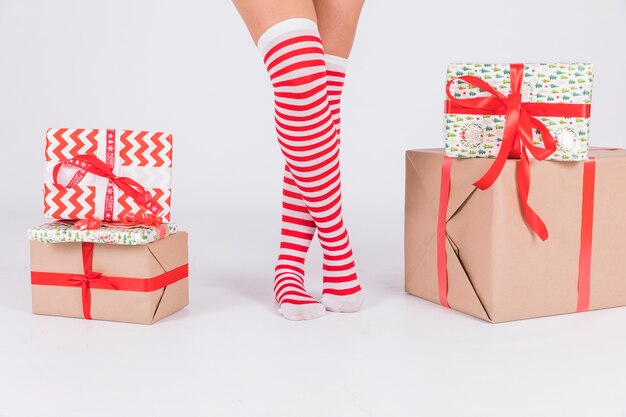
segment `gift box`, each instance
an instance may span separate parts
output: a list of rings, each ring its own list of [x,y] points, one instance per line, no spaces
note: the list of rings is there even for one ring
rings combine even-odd
[[[527,63],[523,64],[449,64],[447,71],[447,79],[445,109],[445,142],[446,154],[451,157],[462,158],[484,157],[495,158],[499,153],[506,136],[505,131],[507,117],[520,117],[521,128],[526,130],[528,137],[526,145],[530,157],[537,156],[531,147],[546,148],[546,134],[529,118],[534,118],[544,126],[554,141],[554,147],[546,160],[575,161],[586,160],[589,141],[590,111],[593,76],[593,66],[588,63]],[[506,114],[514,107],[511,100],[515,94],[520,94],[521,104],[516,115]],[[520,149],[515,142],[512,153],[519,158]]]
[[[143,225],[132,226],[120,224],[104,224],[98,228],[92,229],[75,227],[74,223],[56,222],[52,222],[28,230],[28,239],[48,243],[86,242],[125,245],[137,245],[150,243],[176,233],[178,226],[174,223],[164,223],[154,227]]]
[[[169,221],[171,200],[172,135],[161,132],[103,129],[71,129],[61,128],[47,130],[45,151],[44,214],[48,217],[58,219],[85,219],[95,217],[108,221],[123,221],[127,216],[151,213]]]
[[[590,160],[584,162],[530,161],[534,182],[527,199],[542,217],[550,237],[543,241],[528,227],[515,185],[515,176],[522,163],[520,159],[506,159],[498,180],[487,190],[476,189],[473,182],[488,170],[493,161],[488,159],[457,159],[446,157],[443,149],[406,151],[405,250],[405,288],[408,293],[494,323],[626,305],[626,258],[623,253],[626,242],[626,188],[622,183],[626,173],[626,150],[590,150]]]
[[[91,241],[80,241],[81,237],[75,234],[71,243],[46,243],[51,241],[62,242],[65,237],[54,237],[58,231],[60,236],[66,236],[76,231],[56,227],[35,228],[29,232],[30,242],[31,281],[32,287],[32,312],[40,314],[147,324],[151,324],[188,305],[188,267],[187,234],[183,232],[170,233],[172,229],[166,231],[167,237],[154,236],[146,237],[144,228],[132,228],[122,231],[112,227],[108,234],[124,233],[128,238],[102,238],[106,230],[101,230],[99,241],[113,241],[125,244],[95,243]]]

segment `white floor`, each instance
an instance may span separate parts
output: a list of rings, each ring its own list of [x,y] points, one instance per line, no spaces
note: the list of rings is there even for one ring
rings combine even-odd
[[[153,326],[146,326],[31,315],[30,310],[27,246],[24,229],[33,223],[20,214],[2,228],[9,230],[2,240],[0,270],[0,417],[171,416],[311,416],[320,417],[349,416],[624,416],[626,412],[626,330],[626,308],[495,325],[488,324],[405,294],[403,290],[402,241],[402,219],[395,216],[354,214],[349,223],[366,294],[365,309],[350,315],[331,314],[310,322],[288,322],[278,315],[271,294],[272,264],[275,256],[277,225],[274,214],[261,215],[260,220],[244,214],[218,218],[214,212],[207,224],[190,214],[178,219],[185,230],[191,227],[191,306]],[[311,256],[310,286],[319,293],[318,247]]]

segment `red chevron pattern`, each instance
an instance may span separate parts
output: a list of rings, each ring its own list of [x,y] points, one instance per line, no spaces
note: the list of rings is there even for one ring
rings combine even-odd
[[[122,145],[120,150],[119,155],[122,159],[122,165],[126,165],[128,166],[132,165],[132,160],[127,156],[132,148],[132,144],[130,142],[129,137],[133,131],[124,130],[120,137],[120,141]]]
[[[81,212],[83,208],[81,203],[78,199],[83,195],[83,191],[80,188],[76,187],[73,193],[69,196],[68,201],[73,208],[69,214],[69,218],[79,218]]]
[[[136,135],[135,139],[139,145],[139,147],[135,153],[135,155],[139,161],[139,166],[147,166],[149,162],[146,158],[145,154],[149,147],[148,143],[144,139],[148,132],[144,132],[142,131]]]
[[[97,137],[99,130],[97,129],[93,129],[88,132],[86,136],[86,137],[89,142],[91,146],[87,149],[85,153],[90,155],[94,155],[96,154],[97,144],[98,146]]]
[[[56,160],[59,161],[66,159],[65,156],[61,153],[64,148],[67,147],[69,143],[64,139],[63,135],[68,129],[59,129],[53,133],[52,137],[56,140],[56,146],[51,150]],[[52,139],[51,142],[52,144]]]
[[[160,201],[164,195],[165,194],[163,190],[159,189],[151,189],[150,192],[152,196],[153,200],[154,200],[161,205],[161,201]]]
[[[160,206],[164,208],[162,215],[165,221],[169,221],[170,215],[170,210],[171,190],[165,190],[168,191],[167,196],[165,191],[161,189],[151,189],[150,191],[154,200],[157,201]]]
[[[74,156],[78,155],[84,144],[80,138],[80,134],[84,133],[84,129],[75,129],[71,131],[70,135],[69,135],[72,140],[74,144],[70,151],[70,155]]]
[[[138,211],[139,210],[135,211],[133,207],[129,202],[129,197],[126,195],[120,195],[117,200],[119,204],[121,207],[117,215],[118,220],[123,218],[129,214],[133,213],[133,212],[137,213]]]
[[[169,161],[168,167],[172,167],[172,160],[173,162],[172,155],[173,146],[172,143],[172,135],[168,135],[166,139],[166,142],[169,143],[169,149],[167,152],[166,156]]]
[[[47,163],[47,179],[44,185],[44,211],[47,216],[62,219],[77,219],[95,215],[101,217],[104,213],[96,213],[95,201],[103,190],[96,190],[94,179],[90,176],[77,186],[66,189],[53,184],[50,177],[54,164],[81,154],[94,155],[102,154],[106,145],[106,129],[83,129],[51,128],[46,131],[46,142],[45,159]],[[172,168],[172,135],[161,132],[117,130],[117,144],[116,167],[142,167],[130,176],[138,175],[150,184],[169,184],[169,169],[152,170],[149,168]],[[114,217],[117,221],[128,214],[141,214],[146,212],[132,200],[118,192],[116,192],[119,212]],[[160,206],[164,208],[162,216],[168,222],[170,217],[171,188],[148,189]]]
[[[52,129],[48,128],[46,132],[46,139],[45,154],[45,158],[46,162],[50,161],[51,159],[49,155],[49,150],[51,147],[51,142],[49,138],[49,136],[51,132]]]
[[[155,166],[159,167],[166,166],[164,159],[158,154],[165,148],[165,144],[160,140],[159,140],[163,134],[159,132],[153,136],[153,141],[156,145],[154,149],[150,152],[150,156],[155,162]],[[169,135],[170,142],[171,144],[171,135]]]
[[[62,128],[58,129],[48,129],[46,136],[46,161],[62,161],[76,156],[80,154],[84,154],[95,155],[98,143],[97,139],[98,129],[93,129],[89,130],[83,129],[73,129]]]
[[[81,186],[71,187],[67,189],[60,185],[50,184],[44,184],[44,213],[46,216],[58,219],[77,219],[90,217],[94,216],[95,210],[95,187],[90,186],[86,187]]]
[[[46,214],[50,212],[50,206],[48,203],[48,198],[50,193],[50,189],[48,188],[46,184],[44,184],[44,214]]]
[[[168,222],[170,221],[171,211],[171,189],[170,192],[167,197],[165,201],[166,213],[163,215],[164,221]]]
[[[144,208],[139,206],[128,196],[122,193],[117,199],[118,204],[120,205],[120,209],[117,215],[117,219],[121,220],[126,216],[130,214],[139,215],[143,215],[149,211]],[[164,211],[162,216],[165,221],[170,221],[170,216],[169,203],[171,196],[171,192],[166,193],[166,192],[160,189],[148,189],[154,200],[164,207]]]
[[[50,206],[52,211],[49,213],[51,217],[59,219],[63,218],[63,213],[67,210],[67,206],[65,204],[62,199],[67,192],[62,186],[53,184],[50,195],[51,197],[51,202]]]
[[[119,154],[125,166],[167,167],[171,167],[172,135],[166,135],[162,132],[132,131],[124,130],[120,136],[121,149]]]
[[[87,213],[86,212],[86,217],[89,218],[94,217],[95,213],[95,197],[96,191],[95,187],[88,187],[89,191],[90,191],[87,195],[85,200],[89,209]]]

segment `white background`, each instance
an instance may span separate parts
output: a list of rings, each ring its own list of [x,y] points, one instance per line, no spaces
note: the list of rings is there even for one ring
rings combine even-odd
[[[591,140],[594,145],[623,146],[623,113],[626,25],[625,0],[571,1],[460,1],[431,2],[369,0],[364,9],[349,67],[342,105],[342,156],[346,216],[367,298],[363,311],[352,315],[330,314],[314,322],[288,322],[277,315],[271,292],[273,264],[277,252],[282,158],[274,138],[272,94],[260,57],[233,6],[228,1],[68,0],[44,1],[0,0],[0,175],[1,181],[0,214],[0,417],[8,416],[319,416],[626,416],[625,308],[492,326],[404,294],[402,239],[405,149],[441,146],[443,85],[447,62],[589,61],[595,63]],[[167,130],[175,134],[173,219],[190,232],[191,306],[152,327],[30,315],[27,228],[41,223],[44,134],[47,127],[86,127]],[[319,295],[320,257],[316,243],[308,265],[309,286]]]

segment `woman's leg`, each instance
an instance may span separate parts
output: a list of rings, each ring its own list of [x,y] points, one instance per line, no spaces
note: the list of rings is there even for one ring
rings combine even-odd
[[[363,0],[313,0],[318,20],[318,27],[324,47],[327,72],[327,88],[330,108],[335,122],[337,134],[337,140],[340,141],[341,133],[340,101],[344,83],[348,57],[352,47],[361,10],[363,6]],[[353,295],[339,297],[331,295],[333,291],[341,291],[351,288],[352,283],[333,280],[334,271],[326,271],[324,276],[323,289],[324,295],[321,300],[328,310],[335,311],[355,311],[360,307],[361,299],[360,292]]]
[[[294,194],[300,191],[307,209],[311,214],[315,225],[319,227],[318,233],[324,250],[325,282],[343,284],[341,288],[325,288],[323,296],[343,300],[343,304],[334,303],[338,311],[352,311],[358,308],[355,301],[360,305],[360,288],[354,270],[348,235],[341,217],[341,198],[338,159],[338,147],[334,121],[330,112],[326,90],[326,73],[323,50],[315,22],[308,19],[291,19],[272,26],[258,41],[274,87],[277,107],[276,120],[281,148],[287,160],[288,172],[294,174],[292,183]],[[275,288],[282,312],[289,318],[296,318],[285,313],[285,306],[290,314],[295,313],[298,318],[312,318],[311,307],[316,307],[304,292],[300,277],[301,271],[289,271],[289,255],[284,257],[283,272],[277,275]],[[271,22],[279,19],[274,16],[255,11],[254,7],[260,7],[257,1],[238,3],[242,16],[255,20],[247,24],[254,39]],[[292,234],[290,238],[305,238]],[[313,233],[307,233],[309,240]],[[285,17],[281,10],[281,17]]]
[[[232,0],[247,27],[255,44],[257,44],[260,36],[269,28],[275,24],[291,18],[305,18],[317,22],[316,12],[312,0]]]
[[[314,5],[317,18],[318,27],[322,40],[326,54],[341,57],[347,59],[352,48],[359,18],[365,0],[313,0]]]

